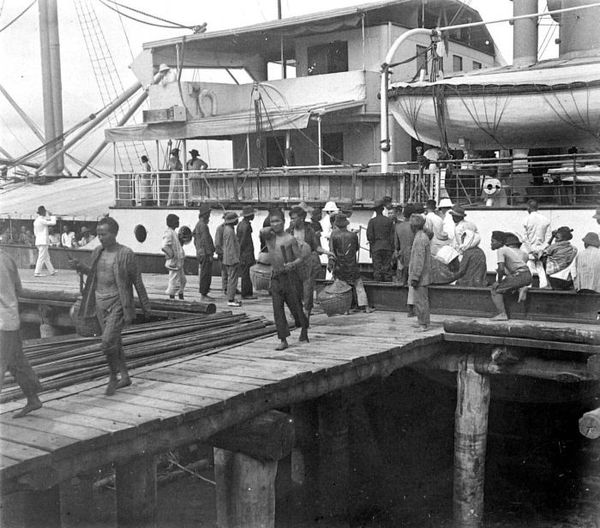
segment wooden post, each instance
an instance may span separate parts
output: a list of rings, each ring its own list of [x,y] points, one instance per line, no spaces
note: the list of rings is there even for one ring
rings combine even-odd
[[[456,528],[478,528],[483,525],[485,461],[490,393],[489,377],[478,374],[474,369],[474,357],[470,356],[461,363],[457,376],[457,404],[455,418],[454,494],[453,499],[454,520]]]
[[[317,407],[313,400],[292,406],[291,411],[294,421],[296,442],[291,452],[291,472],[290,477],[295,509],[308,515],[306,517],[312,517],[312,510],[316,500],[318,484],[318,469],[319,465],[318,448],[318,422]]]
[[[261,461],[241,453],[235,453],[224,449],[214,448],[214,458],[216,487],[217,521],[217,528],[273,528],[275,519],[275,480],[278,462],[274,461]]]
[[[294,442],[294,427],[291,418],[286,414],[276,411],[270,411],[260,416],[219,433],[208,440],[214,447],[217,512],[217,527],[222,528],[273,528],[275,521],[275,480],[279,460],[290,453]]]
[[[60,484],[61,517],[64,524],[73,525],[82,525],[91,524],[96,519],[93,493],[94,491],[93,485],[95,480],[96,473],[86,473],[73,478]]]
[[[61,528],[60,499],[60,494],[58,485],[46,490],[36,490],[23,493],[23,528]]]
[[[320,514],[325,517],[342,516],[346,514],[348,506],[347,500],[349,485],[349,451],[348,428],[348,404],[344,395],[339,392],[323,396],[319,401],[318,413],[320,438],[319,453],[319,473],[318,477],[319,505]]]
[[[142,454],[116,466],[117,514],[117,524],[119,528],[130,527],[148,528],[155,525],[156,505],[156,466],[154,456]]]

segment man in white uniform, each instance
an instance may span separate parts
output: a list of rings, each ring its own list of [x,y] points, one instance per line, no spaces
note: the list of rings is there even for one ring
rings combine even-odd
[[[34,226],[35,244],[38,250],[38,256],[35,268],[34,274],[37,278],[42,276],[42,267],[45,265],[51,275],[55,275],[56,271],[51,262],[48,249],[49,243],[49,234],[48,227],[56,225],[56,217],[50,215],[46,210],[44,206],[39,206],[37,212],[37,217],[34,221]]]
[[[524,249],[528,254],[529,259],[527,264],[531,273],[537,272],[539,279],[539,287],[544,288],[548,287],[548,283],[544,267],[540,259],[544,250],[548,247],[551,234],[550,226],[550,222],[547,217],[538,212],[538,204],[536,200],[529,200],[527,203],[528,216],[524,223]]]

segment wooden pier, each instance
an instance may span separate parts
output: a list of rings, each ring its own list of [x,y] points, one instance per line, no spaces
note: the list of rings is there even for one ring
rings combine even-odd
[[[0,407],[0,474],[3,495],[24,490],[23,526],[60,526],[60,497],[73,492],[73,477],[79,477],[76,493],[82,498],[81,515],[94,510],[84,503],[93,481],[87,476],[98,467],[113,464],[116,474],[118,526],[152,526],[156,508],[156,455],[196,441],[214,446],[218,525],[223,528],[242,526],[251,528],[274,525],[275,477],[278,461],[289,455],[298,462],[313,456],[302,447],[303,415],[307,405],[317,407],[319,444],[316,464],[298,464],[312,475],[292,476],[298,482],[316,482],[321,516],[343,515],[348,509],[348,403],[365,396],[360,387],[408,366],[457,372],[458,394],[455,428],[455,472],[454,505],[456,526],[482,527],[484,499],[483,490],[490,375],[507,374],[542,377],[558,371],[558,383],[598,383],[599,336],[593,325],[576,325],[590,339],[543,339],[543,322],[538,338],[514,333],[486,343],[486,331],[469,324],[460,327],[462,317],[433,316],[433,329],[423,334],[414,327],[414,321],[399,313],[380,311],[328,318],[317,314],[311,320],[310,343],[297,343],[293,334],[290,349],[276,353],[277,337],[269,337],[216,350],[213,355],[192,355],[132,370],[134,384],[111,397],[104,396],[104,379],[41,394],[45,407],[18,421],[9,415],[21,402],[8,403]],[[60,270],[58,275],[41,281],[21,272],[26,288],[77,290],[76,274]],[[271,316],[270,298],[264,295],[232,310]],[[151,297],[164,297],[165,276],[144,276]],[[507,356],[495,349],[501,346],[520,351],[518,358],[503,362]],[[189,277],[188,299],[197,298],[197,278]],[[444,332],[442,321],[456,322],[459,332]],[[224,309],[225,297],[215,292],[218,309]],[[562,350],[566,354],[564,362],[557,354]]]

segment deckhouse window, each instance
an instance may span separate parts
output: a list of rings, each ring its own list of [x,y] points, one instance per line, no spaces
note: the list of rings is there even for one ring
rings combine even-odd
[[[323,159],[323,165],[337,165],[341,164],[344,156],[343,147],[343,133],[339,132],[340,133],[325,133],[322,137]]]
[[[307,50],[308,67],[307,72],[308,76],[348,71],[348,45],[346,41],[333,41],[335,42],[309,47]]]
[[[482,69],[482,63],[477,61],[473,61],[473,70]]]
[[[280,167],[284,165],[285,140],[285,136],[269,136],[266,140],[266,161],[267,167]]]
[[[453,55],[453,71],[456,72],[461,72],[463,69],[463,59],[462,57],[457,55]]]

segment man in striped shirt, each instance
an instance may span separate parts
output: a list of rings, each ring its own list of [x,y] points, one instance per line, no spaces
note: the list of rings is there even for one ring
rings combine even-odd
[[[572,275],[574,275],[574,289],[580,293],[600,293],[600,239],[597,233],[588,232],[583,239],[585,249],[576,255],[572,269]]]

